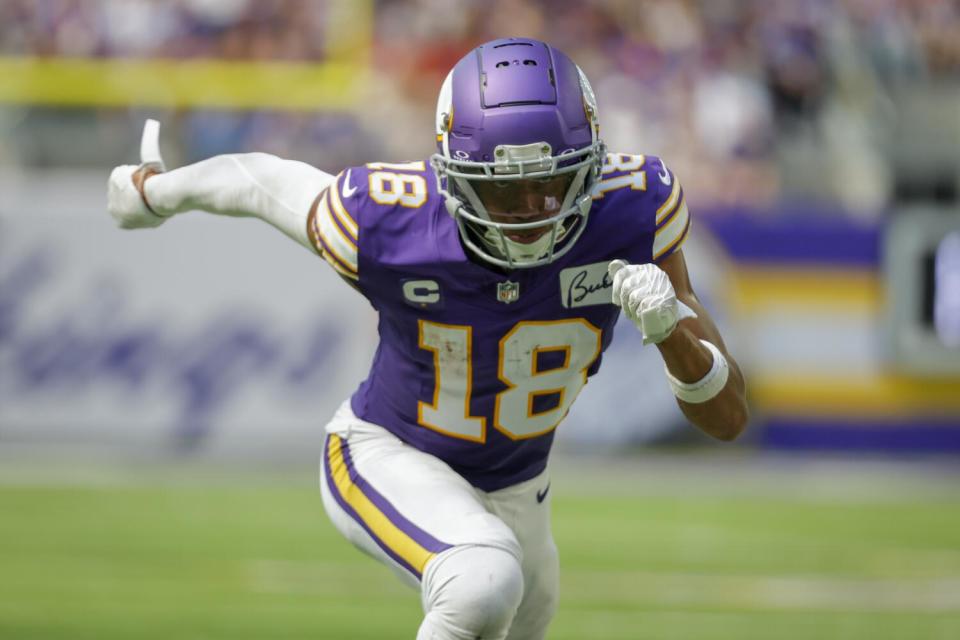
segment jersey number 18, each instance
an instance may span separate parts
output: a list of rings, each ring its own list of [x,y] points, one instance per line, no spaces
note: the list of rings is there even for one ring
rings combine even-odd
[[[516,324],[499,342],[498,377],[508,387],[496,395],[493,416],[494,428],[514,440],[536,437],[552,431],[563,418],[586,382],[588,369],[599,355],[601,347],[601,331],[584,319],[576,318],[557,321],[523,321]],[[472,367],[472,327],[467,325],[450,325],[419,320],[419,347],[433,352],[435,380],[432,402],[418,401],[418,421],[420,425],[450,436],[482,443],[486,441],[486,418],[471,415]],[[549,352],[557,352],[548,367],[542,356]]]

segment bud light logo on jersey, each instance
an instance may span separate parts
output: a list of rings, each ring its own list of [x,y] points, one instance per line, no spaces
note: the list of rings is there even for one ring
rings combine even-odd
[[[497,283],[497,298],[499,302],[505,303],[509,304],[518,300],[520,293],[520,283],[509,281]]]
[[[569,308],[612,303],[612,296],[611,292],[612,280],[608,273],[608,262],[600,262],[563,269],[559,274],[561,301],[564,308]]]

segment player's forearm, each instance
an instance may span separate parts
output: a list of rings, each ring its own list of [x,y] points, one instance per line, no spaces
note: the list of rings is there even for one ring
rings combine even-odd
[[[709,435],[722,440],[733,440],[742,433],[746,426],[749,414],[745,399],[744,380],[737,364],[729,354],[724,354],[730,369],[726,383],[719,393],[705,402],[693,403],[678,400],[678,404],[685,415],[692,423]],[[685,383],[693,383],[704,378],[712,368],[713,355],[701,342],[697,335],[682,323],[658,346],[669,372],[678,380]]]
[[[199,210],[222,215],[259,218],[269,223],[306,247],[311,247],[307,234],[307,219],[312,201],[318,193],[330,183],[332,176],[301,162],[286,160],[264,153],[249,153],[218,156],[164,173],[156,174],[147,179],[144,186],[146,199],[157,214],[168,216],[192,210]]]

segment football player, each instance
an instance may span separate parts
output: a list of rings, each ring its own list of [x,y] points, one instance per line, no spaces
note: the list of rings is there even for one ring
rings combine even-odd
[[[599,136],[597,102],[585,75],[566,55],[545,43],[528,39],[501,39],[477,47],[459,61],[442,84],[436,116],[437,153],[428,160],[398,163],[375,162],[346,169],[334,177],[304,164],[260,153],[220,156],[164,173],[153,122],[145,129],[142,165],[117,167],[109,178],[109,211],[123,228],[154,227],[188,210],[262,218],[317,254],[378,310],[380,342],[368,377],[327,425],[320,476],[323,505],[337,529],[356,546],[381,561],[421,592],[424,615],[418,639],[543,639],[558,602],[558,558],[549,525],[550,501],[547,462],[554,431],[589,378],[597,371],[621,310],[663,355],[666,378],[686,416],[703,431],[724,441],[737,437],[748,422],[743,379],[713,322],[692,291],[681,248],[691,223],[683,189],[660,157],[607,152]]]

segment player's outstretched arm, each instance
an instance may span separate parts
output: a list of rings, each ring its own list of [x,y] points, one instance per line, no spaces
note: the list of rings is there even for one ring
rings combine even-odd
[[[165,173],[158,145],[159,123],[147,121],[141,146],[141,165],[120,165],[112,171],[108,184],[108,210],[121,228],[141,228],[156,227],[174,215],[195,209],[221,215],[261,218],[313,251],[307,232],[307,221],[311,205],[317,194],[333,181],[333,176],[301,162],[286,160],[264,153],[231,154],[218,156]]]
[[[665,362],[667,376],[682,411],[689,420],[706,433],[721,440],[732,440],[741,434],[747,425],[749,414],[745,398],[744,379],[736,362],[729,353],[716,326],[692,289],[682,252],[678,250],[658,264],[630,265],[618,260],[612,262],[609,269],[613,280],[613,300],[635,323],[643,333],[645,344],[656,343]]]

